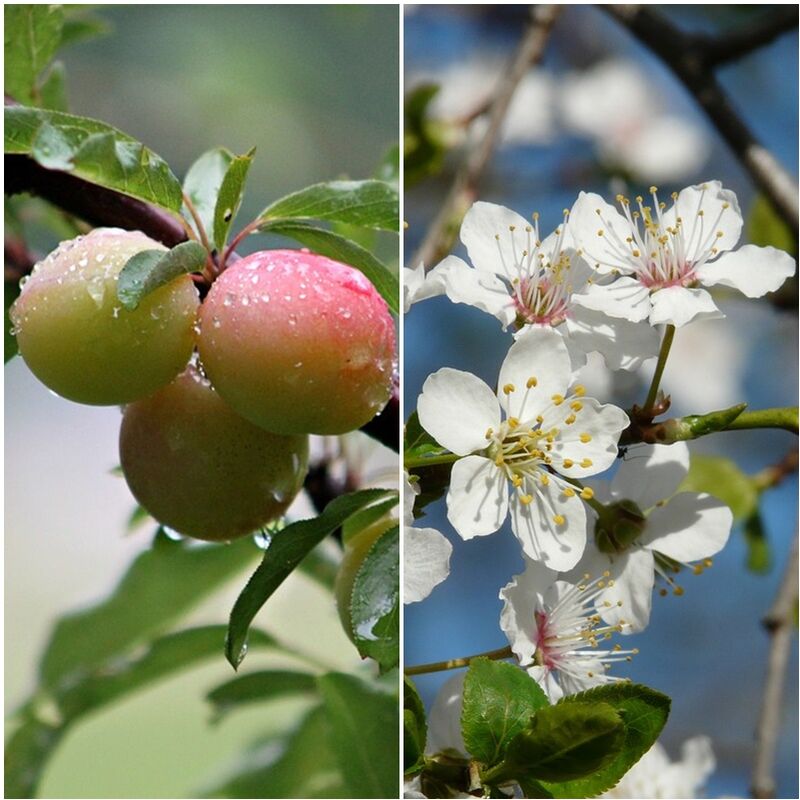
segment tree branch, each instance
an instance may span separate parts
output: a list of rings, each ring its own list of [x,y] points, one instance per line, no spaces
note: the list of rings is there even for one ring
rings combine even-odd
[[[560,12],[559,5],[539,5],[532,9],[530,22],[514,56],[509,69],[499,84],[497,94],[489,110],[489,122],[486,132],[467,154],[455,177],[450,190],[439,213],[430,227],[420,247],[411,259],[411,263],[415,265],[421,262],[430,268],[448,254],[455,240],[461,220],[475,198],[479,183],[494,151],[507,112],[516,89],[528,69],[541,61],[550,31]]]
[[[794,625],[794,614],[798,599],[798,536],[795,534],[783,576],[775,599],[763,622],[771,640],[768,655],[761,710],[756,730],[756,743],[751,790],[752,796],[756,798],[775,798],[776,787],[773,772],[783,702],[782,696]]]
[[[602,7],[667,64],[693,95],[758,187],[763,191],[781,217],[797,236],[799,205],[796,181],[767,149],[760,144],[729,101],[727,96],[717,82],[711,68],[714,56],[714,45],[709,45],[709,37],[686,34],[649,6],[635,5],[607,5]],[[708,50],[711,54],[711,64],[707,56]],[[732,52],[729,42],[727,52]],[[753,48],[760,45],[755,41]],[[739,36],[739,46],[743,37]]]

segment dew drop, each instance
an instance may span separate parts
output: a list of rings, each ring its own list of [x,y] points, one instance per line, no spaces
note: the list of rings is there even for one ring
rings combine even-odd
[[[251,282],[253,285],[257,285],[259,281],[259,274],[255,274],[251,276]]]
[[[270,295],[267,293],[265,293],[260,296],[261,302],[266,303],[268,303],[270,299]]]
[[[120,307],[118,306],[114,306],[112,310],[112,315],[115,320],[119,317]]]
[[[183,536],[177,531],[165,525],[161,525],[162,529],[166,536],[170,539],[174,541],[179,541],[183,539]]]
[[[243,306],[248,306],[250,302],[249,298],[246,294],[242,297],[241,304]]]
[[[214,316],[212,319],[212,324],[214,328],[219,329],[221,326],[221,322],[218,317]]]
[[[235,294],[228,292],[225,296],[223,302],[223,306],[230,307],[233,303],[235,299]]]
[[[88,258],[84,257],[85,258],[80,259],[78,263],[79,267],[84,267],[88,266]]]
[[[299,368],[303,366],[303,362],[301,361],[299,361],[294,364],[294,368]]]
[[[253,538],[256,546],[263,550],[267,550],[270,546],[272,542],[272,535],[262,528],[254,534]]]
[[[105,282],[101,276],[97,276],[86,283],[86,290],[98,308],[102,307],[105,293]]]

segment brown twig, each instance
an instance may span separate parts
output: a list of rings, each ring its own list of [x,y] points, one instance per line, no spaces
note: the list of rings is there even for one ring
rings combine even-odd
[[[552,27],[560,11],[560,7],[556,5],[540,5],[532,9],[530,22],[513,58],[509,69],[501,81],[489,111],[487,131],[467,154],[455,177],[447,197],[439,213],[428,230],[425,238],[410,262],[415,265],[423,262],[429,269],[448,253],[455,239],[460,222],[475,197],[479,183],[494,151],[507,112],[516,89],[528,69],[541,60]]]
[[[629,29],[631,33],[656,54],[668,65],[691,93],[757,185],[765,194],[781,217],[796,235],[798,231],[798,193],[796,181],[764,146],[760,144],[732,105],[713,74],[713,66],[734,57],[734,52],[743,54],[772,40],[783,28],[783,21],[778,31],[768,30],[769,36],[760,33],[749,40],[746,32],[735,36],[730,35],[715,45],[707,36],[699,36],[683,32],[649,6],[620,4],[602,6],[608,13]]]
[[[794,625],[794,615],[798,597],[798,538],[796,533],[793,541],[783,576],[776,596],[763,622],[770,637],[770,641],[761,710],[756,730],[756,743],[751,788],[752,797],[765,798],[775,797],[776,786],[773,773],[783,702],[783,693]]]

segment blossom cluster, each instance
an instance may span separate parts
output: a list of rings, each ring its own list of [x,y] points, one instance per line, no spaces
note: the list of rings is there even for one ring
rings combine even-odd
[[[795,270],[794,260],[781,250],[737,244],[744,224],[736,196],[715,180],[674,193],[669,208],[652,186],[647,198],[616,196],[616,207],[595,194],[582,192],[551,234],[541,235],[537,214],[529,221],[506,207],[477,201],[465,215],[459,236],[470,261],[451,255],[427,272],[422,264],[405,271],[405,306],[440,294],[494,316],[513,337],[493,388],[472,373],[444,367],[427,378],[416,406],[420,425],[453,459],[446,499],[447,520],[462,540],[494,534],[509,518],[527,567],[500,590],[500,625],[519,664],[553,700],[594,686],[623,679],[609,672],[616,663],[630,661],[637,650],[609,640],[643,631],[649,622],[653,591],[659,581],[661,593],[683,594],[675,575],[685,568],[699,575],[728,541],[732,523],[732,510],[712,495],[680,490],[691,461],[687,444],[637,445],[635,460],[621,460],[611,479],[597,479],[620,458],[619,438],[632,421],[624,410],[589,396],[578,375],[590,355],[598,353],[609,370],[634,371],[658,355],[665,359],[675,330],[696,321],[723,317],[708,289],[719,285],[755,298],[777,289]],[[447,576],[450,553],[438,532],[423,528],[406,542],[405,578],[416,586],[408,601],[419,601]],[[434,747],[464,749],[455,735],[432,738]],[[437,722],[433,713],[431,731],[454,724]],[[413,522],[413,493],[406,516]],[[418,578],[424,562],[427,579]]]

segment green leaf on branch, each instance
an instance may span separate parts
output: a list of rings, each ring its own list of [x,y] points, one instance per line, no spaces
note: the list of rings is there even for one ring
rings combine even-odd
[[[394,313],[399,313],[399,295],[398,280],[386,266],[370,252],[354,242],[330,231],[303,223],[281,220],[267,221],[261,226],[260,231],[281,235],[294,239],[319,254],[352,266],[362,272],[372,283]]]
[[[422,764],[427,738],[427,724],[425,708],[414,684],[409,677],[404,677],[404,704],[403,708],[404,720],[404,772],[408,773],[416,770]]]
[[[406,96],[404,104],[404,177],[406,188],[413,185],[427,176],[434,174],[441,170],[446,152],[446,146],[437,126],[427,118],[428,107],[439,91],[439,86],[435,84],[425,84],[416,88]]]
[[[716,456],[692,455],[689,471],[678,491],[686,491],[706,493],[713,495],[730,507],[736,520],[745,519],[754,513],[758,505],[758,492],[751,478],[745,473],[730,459]]]
[[[4,798],[31,798],[35,796],[36,788],[43,774],[49,755],[57,745],[63,735],[63,729],[55,725],[33,718],[24,721],[14,732],[7,741],[5,753]]]
[[[183,274],[201,271],[204,266],[208,255],[204,247],[197,242],[190,241],[182,243],[167,251],[161,250],[144,250],[131,257],[120,272],[117,287],[117,297],[127,310],[135,310],[143,298]]]
[[[762,195],[758,195],[752,205],[747,221],[748,240],[753,244],[764,247],[771,246],[797,256],[797,238],[766,197]]]
[[[84,180],[158,206],[179,215],[182,203],[181,185],[162,158],[131,137],[102,122],[57,111],[22,107],[5,107],[5,153],[30,156],[44,167],[64,170]]]
[[[20,294],[20,290],[18,281],[15,280],[11,281],[5,281],[4,286],[4,361],[7,362],[18,353],[18,349],[16,337],[11,332],[13,327],[9,315],[9,310],[11,306]]]
[[[449,456],[455,461],[457,457],[437,442],[419,423],[418,415],[415,410],[407,421],[404,431],[404,460],[408,464],[423,466],[426,459],[431,460]]]
[[[374,175],[377,180],[385,181],[396,185],[399,180],[399,169],[400,151],[398,145],[392,145],[385,153]]]
[[[165,629],[186,612],[247,566],[260,552],[249,538],[225,546],[215,545],[194,546],[184,541],[173,541],[160,531],[153,546],[137,557],[109,598],[92,607],[63,617],[57,622],[40,664],[40,678],[44,687],[55,689],[73,682],[107,661],[122,655],[149,636]]]
[[[4,48],[5,62],[4,92],[23,105],[38,105],[40,100],[37,81],[41,73],[55,54],[61,41],[64,13],[61,5],[49,4],[9,4],[4,7]]]
[[[213,240],[218,253],[224,250],[231,227],[241,205],[247,176],[255,153],[255,147],[245,154],[233,157],[228,164],[220,185],[214,209],[213,220]]]
[[[89,12],[81,6],[67,6],[66,15],[63,26],[60,46],[64,47],[107,35],[112,31],[112,25],[105,20]]]
[[[494,765],[503,759],[507,747],[519,732],[526,728],[535,712],[549,705],[547,697],[534,679],[517,666],[481,657],[472,660],[465,679],[461,723],[462,735],[469,754],[487,766]]]
[[[539,708],[524,729],[517,732],[506,748],[504,760],[496,767],[487,771],[484,776],[486,782],[496,785],[511,780],[523,779],[544,782],[561,782],[578,780],[602,770],[619,755],[625,738],[625,727],[619,713],[609,704],[601,702],[574,702]]]
[[[360,509],[386,495],[386,490],[370,489],[341,496],[332,500],[318,517],[293,523],[275,534],[260,564],[240,594],[231,612],[226,643],[226,658],[236,670],[246,654],[248,630],[254,617],[272,594],[315,546],[344,523],[347,518]]]
[[[192,164],[185,177],[182,190],[188,197],[198,215],[210,243],[214,248],[214,214],[218,195],[225,175],[235,155],[225,148],[220,147],[207,151]],[[194,220],[189,211],[185,209],[184,217],[194,225]]]
[[[262,212],[258,220],[265,222],[280,220],[321,220],[351,224],[355,226],[395,231],[399,231],[399,200],[397,188],[381,180],[365,180],[361,181],[338,181],[315,184],[277,200]]]
[[[66,76],[64,64],[60,61],[56,61],[51,66],[42,81],[40,89],[40,104],[42,108],[60,111],[66,111],[68,107],[66,88]]]
[[[218,686],[207,694],[207,700],[214,705],[217,718],[244,705],[266,701],[295,694],[314,694],[317,688],[315,676],[306,672],[283,670],[266,670],[239,676]]]
[[[378,691],[354,676],[336,673],[330,673],[318,678],[318,683],[331,724],[330,746],[337,758],[351,798],[393,798],[399,795],[397,757],[399,743],[397,696]]]
[[[342,541],[345,545],[351,537],[363,531],[363,530],[389,513],[399,503],[399,493],[395,492],[387,499],[365,508],[355,513],[346,521],[342,527]]]
[[[382,534],[369,550],[355,577],[350,600],[351,624],[356,646],[362,657],[370,657],[377,661],[382,673],[398,665],[399,657],[399,527],[395,526]]]
[[[670,704],[669,697],[643,685],[620,682],[616,682],[562,698],[554,708],[575,704],[589,704],[602,703],[612,707],[619,715],[624,725],[624,737],[618,753],[611,761],[591,775],[580,779],[557,782],[542,781],[545,789],[555,798],[585,798],[599,795],[616,785],[622,777],[654,744],[668,719]]]
[[[772,566],[772,552],[760,512],[757,508],[744,522],[744,533],[747,550],[746,564],[748,569],[758,574],[765,574],[769,572]]]

